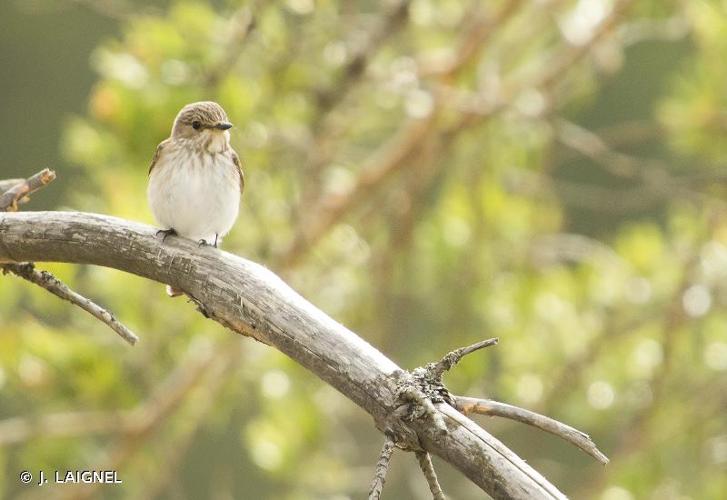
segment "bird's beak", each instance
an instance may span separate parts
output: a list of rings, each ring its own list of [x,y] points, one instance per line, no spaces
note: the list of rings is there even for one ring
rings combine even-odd
[[[228,122],[221,122],[214,126],[218,129],[221,130],[227,130],[233,127],[233,124]]]

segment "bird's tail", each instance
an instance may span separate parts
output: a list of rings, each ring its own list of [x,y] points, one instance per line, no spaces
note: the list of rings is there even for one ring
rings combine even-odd
[[[180,296],[184,294],[184,292],[180,289],[175,288],[167,284],[166,288],[166,292],[169,297],[175,297]]]

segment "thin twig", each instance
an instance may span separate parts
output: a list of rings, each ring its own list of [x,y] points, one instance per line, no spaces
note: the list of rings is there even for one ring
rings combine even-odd
[[[496,337],[481,341],[466,347],[463,347],[450,352],[443,357],[440,361],[433,365],[431,372],[437,377],[441,377],[443,373],[449,370],[458,363],[465,356],[483,348],[495,345],[499,342],[499,338]]]
[[[434,500],[445,500],[445,496],[439,482],[431,460],[430,454],[428,452],[416,451],[416,457],[422,472],[426,479]]]
[[[465,415],[474,413],[483,415],[503,417],[533,426],[562,438],[584,451],[604,465],[610,460],[599,450],[588,435],[559,421],[519,407],[491,400],[452,395],[456,408]]]
[[[44,187],[56,178],[55,172],[46,168],[26,180],[21,180],[21,182],[8,189],[0,195],[0,211],[17,211],[17,206],[20,201],[25,199],[32,193]]]
[[[369,500],[379,500],[382,492],[391,457],[395,448],[395,444],[391,436],[386,435],[379,459],[376,464],[375,475],[371,484],[369,494]]]
[[[85,297],[72,290],[50,273],[46,271],[37,271],[33,263],[26,263],[22,264],[3,264],[2,268],[5,272],[9,272],[42,287],[60,298],[68,301],[86,311],[107,325],[132,346],[140,339],[133,332],[120,322],[107,310]]]

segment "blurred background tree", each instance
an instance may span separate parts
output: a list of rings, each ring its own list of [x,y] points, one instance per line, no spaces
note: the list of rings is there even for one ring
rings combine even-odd
[[[3,159],[0,178],[27,176],[45,166],[57,169],[60,179],[25,208],[97,211],[151,223],[145,197],[147,167],[156,144],[166,137],[176,112],[184,103],[208,98],[221,102],[235,124],[232,143],[243,156],[248,184],[239,220],[224,248],[272,267],[309,299],[406,367],[421,365],[458,346],[497,335],[501,345],[466,361],[446,380],[454,392],[485,395],[529,407],[589,431],[613,462],[605,468],[553,437],[515,423],[483,419],[483,424],[573,498],[627,499],[722,499],[727,491],[727,225],[723,168],[727,147],[727,4],[722,0],[520,0],[258,1],[6,0],[0,22]],[[381,439],[368,417],[341,395],[275,351],[234,336],[200,317],[188,303],[166,298],[162,286],[114,270],[50,264],[59,277],[112,310],[143,337],[132,350],[96,321],[9,275],[0,281],[0,494],[9,498],[361,498],[366,493]],[[19,471],[116,468],[124,486],[79,489],[22,487]],[[386,498],[429,498],[414,461],[396,455],[387,483]],[[482,496],[463,476],[439,464],[440,480],[452,499]]]

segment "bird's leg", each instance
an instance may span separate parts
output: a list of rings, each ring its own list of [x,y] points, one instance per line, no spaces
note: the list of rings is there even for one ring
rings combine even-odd
[[[154,236],[158,237],[161,233],[163,235],[162,240],[163,243],[167,237],[171,235],[173,236],[177,236],[177,231],[173,228],[169,228],[169,229],[157,231],[156,235]]]
[[[207,246],[211,246],[215,248],[217,248],[218,242],[218,235],[216,232],[214,242],[215,243],[211,244],[204,239],[200,239],[198,242],[198,247]]]

